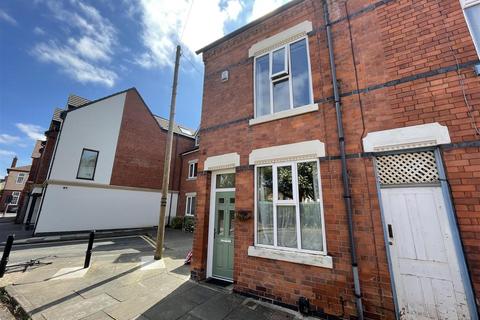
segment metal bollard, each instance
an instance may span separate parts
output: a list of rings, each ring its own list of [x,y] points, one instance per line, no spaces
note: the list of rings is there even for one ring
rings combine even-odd
[[[7,240],[3,254],[0,264],[0,278],[4,278],[3,277],[5,273],[10,254],[14,239],[14,235],[9,235],[7,239]]]
[[[88,246],[87,248],[84,265],[84,268],[88,268],[90,264],[91,257],[93,245],[95,235],[95,231],[91,231],[90,233]]]

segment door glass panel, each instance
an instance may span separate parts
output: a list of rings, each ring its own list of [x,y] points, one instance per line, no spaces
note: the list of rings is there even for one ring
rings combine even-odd
[[[257,242],[260,244],[274,245],[273,232],[273,185],[272,166],[266,167],[259,167],[257,173]]]
[[[276,112],[282,111],[290,109],[290,105],[289,84],[289,79],[287,78],[274,83],[273,86],[273,111]]]
[[[224,235],[224,210],[218,210],[217,213],[217,226],[216,230],[218,235]]]
[[[235,188],[235,173],[230,173],[226,174],[218,174],[216,177],[216,188]]]
[[[277,238],[278,246],[285,247],[293,248],[297,248],[296,222],[296,213],[295,206],[277,206],[277,230],[278,228]]]
[[[280,48],[282,49],[277,50],[272,53],[272,75],[274,75],[278,73],[281,73],[286,72],[285,57],[285,48]]]
[[[230,198],[230,204],[235,204],[235,198]]]
[[[282,166],[277,168],[278,191],[278,200],[293,200],[292,177],[292,167],[290,166]]]
[[[229,234],[232,238],[233,237],[234,231],[234,220],[235,214],[234,210],[230,210],[229,213]]]
[[[225,201],[225,199],[223,198],[219,198],[219,203],[222,203],[222,205]]]

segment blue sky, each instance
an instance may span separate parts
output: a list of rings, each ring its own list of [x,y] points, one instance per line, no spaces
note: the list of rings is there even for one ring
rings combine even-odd
[[[30,165],[30,156],[35,140],[42,137],[50,122],[54,107],[64,107],[69,94],[73,93],[92,100],[132,87],[137,88],[154,114],[167,117],[171,91],[175,45],[180,41],[183,48],[178,90],[176,122],[192,128],[198,127],[200,119],[203,78],[203,64],[194,51],[226,34],[288,2],[288,0],[60,0],[5,0],[0,3],[0,112],[0,175],[4,175],[14,155],[19,156],[19,165]]]

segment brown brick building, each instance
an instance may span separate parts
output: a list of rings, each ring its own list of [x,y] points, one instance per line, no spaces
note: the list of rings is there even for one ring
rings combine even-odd
[[[332,1],[296,0],[200,50],[205,64],[204,94],[200,133],[202,140],[198,153],[197,203],[192,276],[196,279],[214,277],[233,282],[235,291],[292,307],[307,299],[312,312],[341,318],[353,316],[375,319],[393,319],[403,314],[407,318],[477,318],[480,289],[480,79],[474,69],[480,62],[472,37],[478,37],[478,1],[436,0],[368,0]]]

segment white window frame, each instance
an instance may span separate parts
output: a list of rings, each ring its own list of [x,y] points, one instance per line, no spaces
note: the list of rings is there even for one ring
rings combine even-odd
[[[193,180],[197,179],[198,171],[198,159],[196,159],[188,162],[188,173],[187,180]]]
[[[309,47],[309,40],[307,35],[291,41],[281,46],[276,47],[269,51],[255,57],[253,66],[254,102],[254,118],[272,117],[271,116],[282,112],[286,112],[297,109],[301,110],[301,108],[310,106],[314,103],[313,98],[313,88],[310,56]],[[293,82],[291,78],[291,60],[290,45],[305,39],[306,45],[309,80],[310,85],[309,92],[309,96],[310,100],[308,104],[301,106],[293,107]],[[270,113],[265,115],[259,116],[257,115],[256,92],[256,69],[257,59],[262,58],[267,55],[269,56],[270,96]],[[284,110],[278,112],[274,112],[273,97],[273,84],[279,81],[289,78],[289,89],[290,109]],[[285,75],[278,78],[274,78],[282,73],[272,74],[272,53],[282,48],[285,48],[285,55],[287,71]]]
[[[478,56],[479,56],[480,59],[480,39],[475,39],[472,30],[471,26],[466,14],[466,10],[472,7],[479,6],[480,6],[480,0],[460,0],[465,20],[466,21],[469,32]]]
[[[296,252],[300,252],[326,256],[327,252],[325,228],[322,188],[320,169],[320,164],[318,159],[304,159],[296,161],[280,162],[261,164],[255,166],[254,183],[254,203],[254,241],[255,247],[265,248],[282,251]],[[317,170],[319,187],[319,195],[321,212],[320,212],[322,224],[322,233],[323,251],[318,251],[305,249],[301,249],[301,244],[300,213],[298,197],[298,182],[297,163],[316,162],[317,166]],[[257,240],[258,234],[257,218],[258,216],[257,202],[258,192],[258,168],[262,167],[272,167],[273,183],[273,218],[274,240],[274,245],[259,244]],[[295,205],[296,211],[296,224],[297,248],[290,248],[277,246],[277,205]],[[278,184],[276,171],[278,167],[286,166],[290,165],[292,169],[292,174],[293,200],[278,200]]]
[[[185,216],[193,216],[195,215],[191,213],[192,211],[192,199],[195,198],[196,200],[196,193],[194,192],[192,193],[186,193],[185,204]],[[190,204],[189,202],[190,199]]]
[[[19,200],[21,193],[19,191],[15,191],[13,192],[12,193],[12,201],[8,204],[13,205],[18,205]],[[14,198],[17,201],[13,202]]]
[[[17,175],[16,180],[16,184],[22,184],[24,183],[27,176],[27,173],[21,172]],[[19,183],[19,179],[21,177],[22,179]]]

